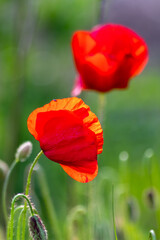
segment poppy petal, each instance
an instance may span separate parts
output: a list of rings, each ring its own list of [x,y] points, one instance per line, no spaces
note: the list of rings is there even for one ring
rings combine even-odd
[[[84,183],[86,183],[91,181],[97,176],[98,170],[98,165],[99,164],[95,163],[95,169],[93,173],[87,172],[80,172],[78,168],[77,169],[69,166],[66,166],[62,164],[60,164],[64,171],[71,177],[77,181]]]
[[[95,114],[91,112],[89,106],[84,103],[80,98],[72,97],[73,98],[69,98],[53,100],[48,104],[47,104],[40,108],[38,108],[31,113],[27,121],[28,128],[30,132],[35,138],[37,140],[39,140],[38,133],[36,126],[37,116],[40,112],[44,112],[57,111],[64,109],[69,111],[73,111],[78,117],[82,118],[84,125],[89,128],[89,129],[95,133],[97,141],[97,146],[98,146],[97,150],[98,154],[102,152],[103,140],[103,131],[102,129],[99,121]],[[41,124],[39,130],[40,133],[43,129],[43,127],[50,117],[50,114],[45,116],[45,117],[41,119]]]
[[[137,34],[132,30],[128,28],[121,25],[112,24],[108,24],[106,25],[100,25],[95,27],[91,33],[91,37],[96,41],[96,43],[100,45],[99,47],[103,49],[104,49],[105,46],[105,50],[108,54],[112,54],[118,61],[122,61],[120,64],[122,66],[123,60],[125,65],[126,63],[126,56],[131,55],[134,59],[134,61],[132,61],[132,69],[128,78],[133,77],[141,73],[147,63],[148,59],[148,49],[146,44],[144,40]],[[127,68],[126,66],[126,70],[127,72]]]
[[[44,152],[47,157],[52,160],[59,163],[64,163],[73,165],[78,163],[80,165],[82,161],[91,161],[96,158],[97,154],[97,144],[96,137],[95,133],[88,128],[83,124],[83,121],[74,114],[65,110],[60,110],[62,111],[40,113],[37,118],[37,130],[39,133],[39,140],[41,148]],[[39,131],[42,125],[43,118],[48,118],[48,115],[50,115],[50,120],[47,121],[43,127],[43,131]]]
[[[72,51],[73,49],[75,63],[77,67],[77,69],[80,69],[83,61],[84,56],[88,54],[96,45],[96,43],[92,37],[90,36],[89,32],[85,31],[76,31],[72,38]]]
[[[97,54],[90,56],[86,57],[86,64],[90,65],[91,67],[95,69],[96,72],[98,72],[98,74],[102,75],[106,74],[110,74],[110,72],[114,72],[116,68],[115,67],[115,62],[111,61],[110,61],[109,57],[108,59],[101,53],[97,53]]]
[[[89,32],[85,31],[78,31],[74,33],[72,39],[72,47],[75,54],[75,55],[79,55],[81,56],[87,54],[95,47],[96,43],[92,37],[91,37]]]

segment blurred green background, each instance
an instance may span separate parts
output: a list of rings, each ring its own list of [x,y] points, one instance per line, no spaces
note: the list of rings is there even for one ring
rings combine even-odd
[[[23,191],[26,178],[26,169],[40,149],[38,142],[29,134],[26,123],[29,115],[35,108],[42,106],[53,99],[69,97],[74,83],[75,71],[71,53],[70,42],[73,32],[79,29],[90,29],[99,22],[100,0],[53,0],[43,0],[35,1],[17,0],[11,1],[1,0],[0,5],[0,158],[10,165],[13,160],[18,145],[27,140],[33,141],[33,152],[28,162],[19,164],[14,173],[8,191],[8,207],[14,194]],[[140,237],[142,232],[147,240],[147,234],[150,228],[155,228],[158,235],[158,227],[154,220],[154,214],[148,210],[143,202],[143,191],[151,185],[143,163],[145,158],[144,153],[149,147],[154,151],[155,183],[158,192],[160,147],[160,91],[159,48],[156,38],[157,24],[150,16],[150,12],[144,16],[140,10],[134,14],[134,9],[129,9],[126,1],[107,1],[104,11],[105,17],[103,22],[113,22],[120,23],[132,28],[145,38],[149,46],[150,54],[150,60],[144,72],[131,81],[128,89],[123,91],[115,90],[106,95],[106,103],[103,115],[104,143],[104,149],[102,154],[99,158],[99,168],[100,176],[105,166],[111,168],[115,172],[117,180],[112,174],[114,185],[120,190],[119,183],[127,185],[127,196],[135,196],[141,209],[141,213],[137,225],[127,225],[125,230],[127,235],[127,231],[134,235],[135,227]],[[55,206],[59,221],[64,224],[69,209],[78,204],[85,204],[88,185],[77,183],[68,177],[58,164],[54,163],[43,156],[39,162],[43,168],[49,184],[49,190]],[[37,178],[33,177],[34,192],[33,197],[35,204],[46,222],[45,207],[42,202],[41,186]],[[98,114],[98,101],[99,97],[97,92],[84,92],[80,97],[89,105],[92,111]],[[110,212],[111,204],[109,196],[111,189],[111,183],[101,194],[102,200],[106,199],[105,210]],[[119,153],[126,150],[129,154],[129,159],[123,172],[119,158]],[[145,2],[141,0],[139,3],[143,12],[147,7]],[[112,222],[112,217],[107,214],[107,221]],[[0,191],[2,188],[3,179],[0,179]],[[3,219],[1,215],[1,223],[3,227]],[[152,34],[148,31],[152,28]],[[159,207],[156,214],[159,214]],[[102,240],[103,236],[98,238]]]

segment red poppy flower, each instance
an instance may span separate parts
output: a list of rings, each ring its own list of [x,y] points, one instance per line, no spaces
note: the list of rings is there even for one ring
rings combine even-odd
[[[38,108],[31,113],[27,121],[28,128],[30,132],[40,144],[40,146],[47,158],[51,160],[60,164],[64,170],[69,175],[76,180],[82,182],[88,182],[94,179],[98,172],[97,158],[97,154],[100,154],[102,152],[103,140],[103,132],[99,121],[95,114],[91,112],[89,107],[79,98],[74,97],[70,98],[54,100],[40,108]]]
[[[144,40],[133,31],[125,26],[112,24],[103,25],[97,26],[91,31],[78,31],[74,33],[72,40],[72,47],[74,59],[77,70],[79,74],[76,79],[76,82],[72,94],[74,96],[79,95],[82,89],[93,89],[102,92],[107,92],[115,88],[126,88],[130,79],[139,74],[144,68],[148,60],[148,51],[147,46]]]

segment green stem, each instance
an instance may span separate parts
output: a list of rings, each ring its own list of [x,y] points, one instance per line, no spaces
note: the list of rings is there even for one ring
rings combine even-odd
[[[24,210],[24,205],[21,205],[15,208],[17,209],[14,210],[14,214],[15,216],[16,212],[18,212],[20,209],[21,211],[18,218],[17,229],[17,240],[20,240],[20,227],[21,223],[22,213]]]
[[[95,212],[95,198],[94,200],[95,196],[95,187],[96,187],[94,182],[90,182],[89,184],[88,182],[88,195],[89,193],[88,199],[89,197],[88,201],[89,199],[88,210],[88,225],[89,235],[88,239],[90,240],[94,240],[94,225],[96,213]]]
[[[114,211],[114,187],[112,184],[112,211],[113,221],[113,225],[114,229],[115,239],[118,240],[116,230],[115,218]]]
[[[20,213],[18,218],[17,229],[17,233],[16,240],[21,240],[21,231],[22,219],[24,212],[24,207],[23,205],[23,209],[22,208],[22,206],[20,206],[21,208],[18,209],[21,209],[22,209],[22,211]],[[39,213],[35,210],[37,209],[33,209],[34,213],[37,214]],[[17,209],[16,207],[16,209],[15,212]]]
[[[36,164],[38,160],[43,153],[42,149],[35,158],[30,168],[27,180],[26,188],[25,191],[25,195],[28,195],[29,193],[30,186],[31,182],[31,178],[34,167]],[[23,221],[22,224],[23,224],[22,227],[22,236],[21,240],[25,240],[25,233],[26,221],[26,217],[27,205],[25,202],[24,209]]]
[[[19,197],[23,197],[27,202],[29,206],[31,213],[32,217],[34,214],[31,203],[30,202],[28,198],[28,197],[23,194],[18,194],[14,196],[12,200],[11,207],[11,211],[10,220],[8,224],[7,235],[7,240],[13,240],[13,231],[14,215],[15,211],[14,210],[14,206],[16,201]]]
[[[101,124],[102,125],[103,125],[104,117],[104,112],[106,101],[106,95],[104,93],[100,93],[99,95],[98,102],[98,117]]]
[[[24,208],[23,208],[19,215],[17,226],[17,238],[15,239],[20,240],[21,226],[22,217],[24,212]]]
[[[24,205],[19,205],[21,206],[17,206],[15,209],[14,213],[16,214],[18,211],[23,209],[24,207]]]
[[[13,170],[17,164],[19,162],[16,160],[14,160],[11,165],[8,172],[6,177],[4,183],[2,191],[2,203],[4,216],[6,224],[7,224],[8,218],[7,210],[6,201],[6,197],[8,184],[10,176]]]
[[[152,158],[148,158],[147,161],[148,165],[147,163],[148,167],[147,165],[148,169],[148,176],[150,185],[151,191],[153,191],[154,194],[153,178],[151,177],[153,176],[152,173],[153,164],[153,160]],[[152,208],[153,215],[155,219],[155,223],[158,229],[159,224],[159,220],[157,211],[155,207]],[[151,233],[153,232],[155,234],[153,230],[150,231],[150,236],[152,236]]]
[[[47,182],[42,168],[41,169],[40,165],[37,171],[38,171],[37,177],[38,175],[38,180],[40,187],[41,193],[42,191],[43,204],[45,208],[46,212],[46,214],[48,217],[49,223],[51,223],[51,229],[53,233],[53,236],[55,236],[55,239],[60,240],[62,240],[63,239],[60,227],[57,220],[56,212],[54,207],[53,202],[50,195]]]
[[[31,178],[33,170],[38,160],[43,153],[43,151],[41,150],[36,157],[33,162],[30,168],[27,180],[26,190],[25,191],[25,195],[28,195],[29,193],[30,186],[31,182]]]
[[[89,200],[88,207],[88,212],[89,234],[89,240],[93,240],[94,238],[94,227],[95,221],[97,218],[96,206],[97,204],[96,190],[97,186],[95,182],[93,181],[89,183],[88,184],[88,188],[89,186],[88,193],[88,202]],[[98,118],[101,124],[102,125],[103,125],[104,115],[104,111],[106,100],[106,95],[104,93],[100,93],[98,97]]]
[[[83,205],[79,205],[71,209],[70,213],[68,214],[67,221],[67,240],[71,240],[73,238],[74,234],[74,222],[77,218],[78,217],[76,216],[81,214],[82,215],[86,214],[86,209]]]

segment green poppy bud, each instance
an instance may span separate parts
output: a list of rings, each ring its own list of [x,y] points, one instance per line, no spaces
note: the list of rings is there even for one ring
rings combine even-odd
[[[127,208],[128,216],[129,220],[133,222],[137,221],[137,220],[139,216],[139,208],[138,203],[136,199],[137,198],[131,197],[127,199]]]
[[[150,230],[149,235],[149,240],[156,240],[156,236],[154,230]]]
[[[151,188],[146,190],[145,190],[144,194],[144,198],[146,203],[149,208],[155,208],[156,206],[156,193],[155,189]]]
[[[4,162],[5,161],[0,160],[0,179],[4,179],[7,174],[7,173],[9,169],[8,165]]]
[[[25,142],[18,147],[17,151],[15,156],[17,161],[21,161],[22,162],[26,160],[30,155],[32,151],[32,143],[29,141],[27,141]]]

